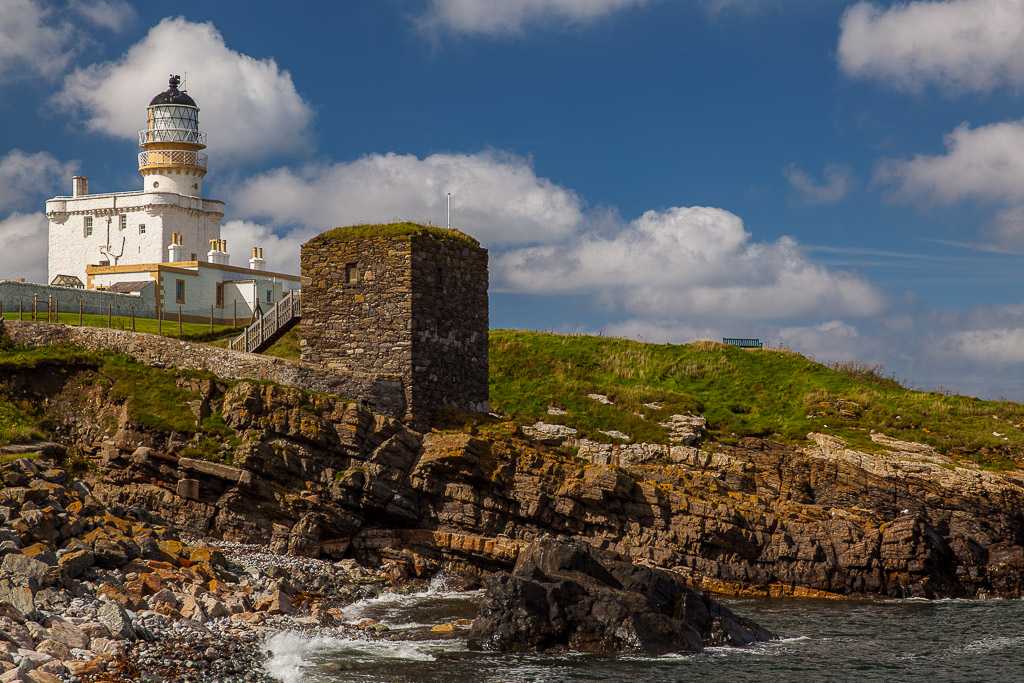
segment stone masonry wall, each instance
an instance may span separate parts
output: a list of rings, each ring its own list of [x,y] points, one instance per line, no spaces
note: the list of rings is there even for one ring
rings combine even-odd
[[[439,406],[453,406],[472,411],[486,411],[488,398],[488,299],[487,252],[465,237],[453,238],[434,228],[430,233],[391,236],[345,238],[326,233],[302,245],[303,330],[302,360],[349,371],[394,374],[403,378],[409,420],[419,424],[428,420]]]
[[[403,419],[407,411],[402,379],[396,376],[329,370],[311,364],[186,342],[156,335],[102,328],[94,328],[38,322],[9,321],[0,328],[17,344],[33,347],[65,342],[91,350],[123,353],[144,364],[156,367],[177,368],[208,371],[226,380],[250,379],[271,381],[309,391],[334,395],[363,403],[376,412],[399,419]]]
[[[440,240],[420,235],[412,237],[412,394],[410,402],[414,410],[450,405],[475,412],[487,412],[489,392],[488,340],[489,324],[488,277],[488,255],[486,250],[452,240]]]
[[[143,289],[140,295],[122,294],[101,291],[28,283],[6,281],[0,283],[0,302],[4,313],[18,312],[19,302],[30,320],[34,296],[38,297],[38,311],[47,312],[47,304],[51,297],[56,297],[61,313],[79,313],[79,302],[82,302],[82,312],[86,314],[107,315],[109,310],[114,316],[129,316],[134,308],[135,317],[156,318],[155,286],[150,286]]]
[[[320,236],[302,245],[301,268],[303,300],[302,323],[302,360],[341,369],[404,375],[412,359],[412,338],[410,326],[412,308],[411,267],[411,245],[408,237],[395,240],[376,239],[334,240]],[[354,273],[346,273],[349,265],[355,265]]]

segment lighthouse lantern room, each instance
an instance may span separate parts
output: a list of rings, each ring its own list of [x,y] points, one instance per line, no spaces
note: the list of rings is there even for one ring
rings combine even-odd
[[[181,81],[179,76],[171,75],[168,90],[154,97],[149,105],[147,128],[139,133],[139,144],[143,151],[138,154],[139,170],[144,180],[144,190],[161,190],[197,197],[202,195],[202,180],[206,173],[207,155],[199,151],[206,147],[206,134],[199,130],[198,108],[194,100],[185,92],[179,89]]]

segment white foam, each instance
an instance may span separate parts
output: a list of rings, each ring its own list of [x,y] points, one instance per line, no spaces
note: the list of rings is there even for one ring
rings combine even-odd
[[[304,669],[310,664],[309,657],[315,653],[339,648],[344,644],[341,639],[327,636],[311,637],[298,632],[288,631],[271,635],[263,646],[272,654],[264,663],[264,668],[269,676],[285,683],[300,683],[303,677]]]
[[[431,581],[430,588],[424,592],[405,594],[386,592],[381,593],[375,597],[362,599],[349,605],[342,610],[342,617],[347,623],[354,624],[368,617],[375,618],[381,623],[393,629],[405,629],[435,625],[431,623],[423,623],[411,621],[397,621],[387,608],[397,606],[414,608],[419,605],[437,599],[474,599],[480,591],[464,592],[450,591],[443,588],[443,574],[441,580],[437,576]],[[383,609],[385,615],[379,615]]]
[[[971,652],[986,652],[1004,649],[1011,647],[1019,647],[1022,642],[1024,642],[1024,638],[1011,636],[990,636],[972,642],[964,646],[963,650]]]
[[[436,594],[450,591],[448,584],[448,577],[442,572],[432,577],[429,583],[427,593],[430,594]]]
[[[273,678],[284,683],[301,683],[310,667],[317,666],[313,659],[318,655],[328,655],[365,663],[383,659],[394,659],[416,661],[435,661],[433,652],[439,650],[439,643],[430,641],[418,642],[379,640],[329,635],[311,636],[296,631],[288,631],[270,636],[263,646],[271,652],[271,656],[264,664],[265,671]]]

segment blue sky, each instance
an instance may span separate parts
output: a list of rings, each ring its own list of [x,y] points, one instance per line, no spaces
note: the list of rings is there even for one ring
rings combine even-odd
[[[183,74],[209,137],[210,168],[204,194],[227,202],[224,231],[237,264],[254,244],[264,246],[271,267],[295,272],[301,242],[333,225],[407,219],[444,225],[446,192],[452,192],[453,225],[476,236],[491,250],[491,326],[601,333],[661,342],[748,335],[825,360],[873,362],[920,388],[944,387],[980,396],[1024,399],[1024,120],[1024,0],[849,2],[838,0],[389,0],[355,3],[210,2],[173,15],[158,4],[102,0],[0,0],[0,276],[45,280],[45,198],[69,193],[72,173],[88,175],[93,193],[141,189],[134,158],[147,104],[172,73]]]

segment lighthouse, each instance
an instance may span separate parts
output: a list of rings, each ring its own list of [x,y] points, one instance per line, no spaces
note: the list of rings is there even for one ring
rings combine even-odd
[[[224,214],[224,202],[203,198],[202,184],[207,171],[206,134],[199,129],[199,105],[183,88],[178,75],[171,75],[166,90],[152,97],[145,111],[146,128],[139,133],[138,169],[144,183],[141,191],[90,194],[88,178],[77,176],[72,181],[72,195],[47,200],[46,211],[49,222],[49,280],[78,281],[88,290],[100,284],[90,280],[87,270],[123,271],[124,267],[171,262],[209,262],[211,243],[223,244],[220,225]],[[228,254],[218,251],[215,262],[224,263]]]
[[[203,181],[207,171],[207,136],[199,127],[199,105],[183,88],[179,76],[171,74],[166,89],[151,98],[145,112],[145,128],[139,132],[138,170],[142,178],[142,190],[91,195],[87,177],[74,176],[71,195],[48,199],[45,210],[49,221],[49,280],[52,285],[136,296],[132,310],[154,317],[168,313],[184,320],[235,322],[249,318],[281,300],[286,290],[299,289],[299,276],[267,271],[260,246],[253,246],[253,257],[248,264],[232,265],[221,231],[225,203],[203,197]]]
[[[187,196],[202,197],[202,181],[207,171],[207,155],[201,151],[206,148],[206,134],[199,130],[198,107],[192,97],[180,88],[181,80],[179,76],[171,75],[167,90],[154,96],[147,109],[147,128],[139,132],[139,145],[143,151],[138,154],[139,171],[144,180],[144,190],[171,192]]]

